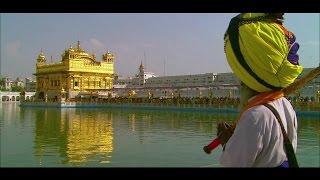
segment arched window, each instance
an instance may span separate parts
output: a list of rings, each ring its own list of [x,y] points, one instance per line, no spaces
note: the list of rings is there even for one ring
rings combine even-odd
[[[314,99],[316,98],[312,97],[310,98],[311,102],[314,102],[316,100]]]
[[[7,101],[8,97],[6,96],[2,96],[2,101]]]

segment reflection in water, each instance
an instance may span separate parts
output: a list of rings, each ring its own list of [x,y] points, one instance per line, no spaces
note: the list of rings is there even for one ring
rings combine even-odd
[[[16,105],[0,104],[1,114],[0,118],[1,134],[1,166],[17,166],[21,167],[40,166],[46,167],[51,166],[87,166],[96,167],[100,166],[111,167],[212,167],[219,166],[218,158],[221,153],[220,147],[208,157],[201,149],[216,136],[216,126],[219,121],[234,121],[238,114],[170,111],[130,109],[126,110],[107,108],[71,109],[45,108],[20,108]],[[320,125],[319,117],[302,115],[298,117],[298,144],[297,157],[300,167],[319,167],[320,157],[319,153]]]
[[[131,123],[131,130],[134,131],[135,131],[135,129],[136,117],[134,113],[133,114],[129,114],[129,119],[128,117],[129,120],[130,125]]]
[[[205,113],[190,112],[168,111],[146,110],[128,110],[124,111],[118,110],[113,110],[114,117],[114,121],[123,122],[123,127],[120,123],[114,126],[118,129],[115,131],[123,130],[127,130],[130,136],[129,138],[137,138],[133,140],[138,142],[140,145],[147,146],[155,144],[170,144],[170,148],[175,149],[175,146],[180,146],[178,145],[181,141],[187,146],[193,146],[197,148],[199,153],[203,144],[194,146],[193,143],[198,143],[206,139],[204,143],[209,142],[216,134],[216,127],[217,121],[233,121],[237,115],[233,114]],[[119,141],[124,144],[125,139]],[[147,147],[151,149],[155,147]],[[187,145],[188,142],[191,145]]]
[[[299,117],[298,118],[298,140],[297,155],[297,159],[300,165],[301,167],[301,165],[305,167],[320,167],[320,120],[318,116],[314,117],[301,116]]]
[[[85,162],[89,156],[94,156],[98,154],[102,155],[101,163],[106,163],[110,162],[111,155],[110,154],[113,150],[113,142],[112,121],[112,117],[110,112],[106,113],[89,113],[84,116],[80,109],[77,114],[75,110],[70,112],[65,111],[65,114],[67,114],[69,124],[67,150],[68,162]]]
[[[90,159],[97,158],[100,163],[109,163],[111,159],[111,154],[113,150],[113,139],[112,118],[112,114],[109,112],[84,112],[80,109],[63,109],[59,110],[50,108],[48,109],[37,109],[36,115],[35,136],[35,154],[39,159],[39,164],[41,165],[43,155],[44,157],[59,152],[60,156],[64,157],[64,161],[61,163],[82,163],[86,162]],[[54,150],[58,152],[53,152]]]

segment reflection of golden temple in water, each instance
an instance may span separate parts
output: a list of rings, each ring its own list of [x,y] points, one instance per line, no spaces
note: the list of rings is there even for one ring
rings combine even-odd
[[[57,111],[56,109],[38,109],[42,112],[36,112],[35,147],[35,155],[38,156],[40,165],[46,162],[42,162],[43,157],[49,153],[58,150],[60,154],[64,159],[63,163],[85,163],[93,160],[102,163],[109,163],[111,159],[111,154],[113,151],[113,137],[112,116],[110,112],[102,112],[88,111],[82,112],[82,110],[72,109],[62,109]]]
[[[128,154],[128,148],[132,150],[138,149],[135,153],[142,153],[140,157],[144,155],[147,150],[137,151],[146,148],[156,148],[163,143],[173,143],[172,147],[176,145],[176,140],[193,138],[197,138],[203,136],[210,138],[216,134],[216,124],[221,120],[235,119],[237,115],[232,115],[224,113],[220,114],[189,113],[181,112],[151,111],[143,111],[137,110],[133,111],[123,110],[87,109],[25,108],[21,108],[19,126],[29,126],[30,122],[35,124],[31,125],[34,130],[34,145],[33,152],[37,165],[46,167],[67,165],[76,166],[101,166],[99,163],[109,163],[102,166],[120,166],[126,163],[126,158],[133,154]],[[314,155],[317,149],[309,151],[307,148],[319,148],[318,137],[320,130],[319,122],[317,117],[298,116],[298,135],[301,137],[299,143],[304,147],[303,151],[300,151],[300,156],[310,152]],[[186,147],[189,148],[189,140],[187,140]],[[144,159],[139,159],[139,163],[144,161]],[[149,154],[145,158],[150,158]],[[159,147],[159,151],[163,150]],[[130,158],[137,158],[133,156]]]
[[[104,159],[99,162],[106,163],[110,162],[108,159],[112,157],[109,155],[113,150],[113,139],[112,118],[111,114],[107,114],[99,113],[98,114],[92,113],[93,116],[89,117],[81,117],[81,114],[77,114],[66,111],[69,120],[69,126],[67,148],[67,155],[69,162],[83,162],[87,161],[89,157],[99,154],[107,155]]]

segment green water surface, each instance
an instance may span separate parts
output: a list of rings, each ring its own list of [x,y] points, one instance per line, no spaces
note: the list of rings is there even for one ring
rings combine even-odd
[[[202,147],[211,141],[215,136],[217,122],[223,120],[232,121],[236,118],[236,114],[206,113],[153,110],[97,108],[67,108],[63,109],[53,108],[23,108],[15,103],[0,103],[1,167],[123,167],[219,167],[219,156],[221,152],[221,148],[216,149],[212,154],[208,155],[202,151]],[[320,167],[319,151],[320,137],[320,121],[318,116],[298,116],[298,142],[297,157],[301,167]]]

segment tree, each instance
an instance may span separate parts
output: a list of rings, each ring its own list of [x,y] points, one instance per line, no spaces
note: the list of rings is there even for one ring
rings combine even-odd
[[[24,87],[18,86],[14,85],[16,86],[12,86],[11,89],[12,92],[20,92],[24,91]]]
[[[4,90],[5,79],[1,76],[0,77],[0,89],[3,90]]]
[[[4,84],[5,80],[1,75],[0,78],[0,85]]]

